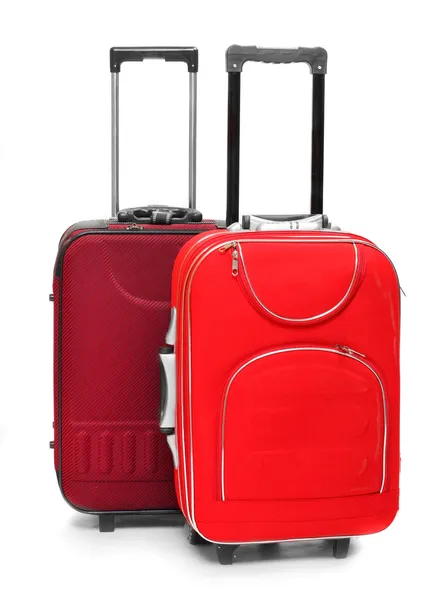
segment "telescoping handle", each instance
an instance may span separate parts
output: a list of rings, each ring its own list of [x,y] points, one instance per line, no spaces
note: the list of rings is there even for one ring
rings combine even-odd
[[[141,61],[148,59],[163,59],[167,62],[185,62],[188,68],[189,76],[189,208],[196,209],[196,140],[197,94],[198,50],[194,47],[112,47],[110,51],[110,62],[112,101],[112,217],[116,216],[119,210],[119,75],[122,62]]]
[[[227,226],[239,220],[239,176],[240,154],[240,108],[241,74],[244,63],[248,61],[272,63],[278,64],[303,62],[309,65],[313,79],[312,120],[312,156],[311,179],[311,214],[323,214],[323,165],[324,143],[324,106],[325,84],[324,78],[327,71],[327,52],[322,47],[289,49],[259,48],[255,46],[247,46],[231,45],[226,52],[226,69],[228,73],[228,146],[227,169]]]

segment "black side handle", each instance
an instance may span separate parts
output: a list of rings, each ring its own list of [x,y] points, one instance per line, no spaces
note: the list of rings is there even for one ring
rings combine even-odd
[[[148,206],[122,210],[119,211],[117,217],[119,222],[123,222],[143,224],[165,225],[187,223],[198,223],[202,221],[202,213],[196,209],[182,208],[177,208],[166,206]]]
[[[194,47],[114,47],[110,49],[110,73],[119,73],[122,62],[137,61],[142,61],[146,59],[163,59],[167,62],[186,62],[189,72],[194,73],[198,72],[198,50]]]
[[[285,63],[307,63],[310,67],[312,74],[326,74],[327,70],[327,54],[326,50],[320,47],[310,48],[301,47],[293,49],[261,48],[254,46],[249,46],[231,45],[226,52],[226,70],[230,73],[241,73],[245,62],[249,61],[278,64]]]

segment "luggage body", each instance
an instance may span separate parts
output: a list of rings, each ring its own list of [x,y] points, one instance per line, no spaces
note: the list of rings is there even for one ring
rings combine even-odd
[[[268,230],[249,231],[239,226],[227,231],[205,233],[188,242],[177,256],[173,274],[172,303],[173,318],[161,356],[165,387],[161,426],[173,451],[178,501],[191,529],[204,539],[217,543],[220,562],[229,562],[235,545],[319,538],[335,538],[334,553],[338,558],[346,555],[350,536],[374,533],[387,528],[397,513],[399,488],[399,369],[400,295],[397,275],[391,261],[374,243],[360,236],[327,229],[281,231],[277,222]],[[312,180],[312,213],[322,213],[322,158],[325,55],[321,50],[271,51],[237,47],[228,50],[228,65],[240,70],[229,74],[229,152],[228,221],[238,220],[239,112],[239,75],[244,59],[269,62],[310,62],[314,78]]]
[[[214,221],[202,221],[202,216],[195,209],[195,146],[197,50],[192,48],[120,48],[111,50],[111,67],[113,82],[113,218],[107,221],[89,221],[76,224],[65,233],[60,243],[54,274],[54,460],[60,488],[65,499],[77,510],[100,514],[101,530],[113,530],[115,514],[177,510],[171,455],[158,427],[160,392],[157,352],[167,330],[170,312],[171,273],[176,255],[190,236],[215,228]],[[174,209],[160,206],[118,211],[118,73],[121,62],[152,57],[186,61],[190,70],[191,100],[190,209]]]
[[[390,261],[372,242],[357,236],[335,232],[235,232],[221,232],[200,236],[180,251],[173,277],[173,306],[176,312],[177,408],[176,440],[178,453],[177,484],[180,506],[190,524],[201,536],[215,542],[228,544],[361,535],[379,531],[390,524],[398,508],[399,445],[399,335],[400,301],[397,276]]]

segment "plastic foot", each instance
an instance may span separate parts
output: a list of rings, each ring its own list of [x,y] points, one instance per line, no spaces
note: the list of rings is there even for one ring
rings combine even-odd
[[[233,563],[233,559],[235,550],[237,549],[239,545],[230,544],[226,544],[222,545],[218,544],[216,547],[217,555],[220,565],[229,565]]]
[[[115,528],[115,517],[114,515],[106,514],[102,514],[100,515],[99,516],[99,528],[100,532],[114,532]]]
[[[347,557],[349,549],[350,543],[350,538],[342,538],[334,540],[333,552],[333,556],[337,559],[342,559]]]
[[[203,545],[209,543],[201,536],[187,523],[186,522],[185,527],[185,528],[187,540],[191,545]]]

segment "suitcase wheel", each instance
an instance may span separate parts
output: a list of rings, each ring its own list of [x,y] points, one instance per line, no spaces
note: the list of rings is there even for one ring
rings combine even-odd
[[[216,547],[217,555],[220,565],[229,565],[233,563],[234,553],[238,546],[239,545],[225,544],[217,544]]]
[[[187,522],[185,525],[186,536],[188,541],[191,545],[202,545],[208,543],[205,539],[198,534]]]
[[[114,532],[115,528],[115,519],[114,515],[106,514],[102,514],[100,515],[99,516],[99,528],[100,532]]]
[[[350,543],[350,538],[342,538],[334,540],[333,551],[333,556],[337,559],[342,559],[347,557],[349,549]]]

